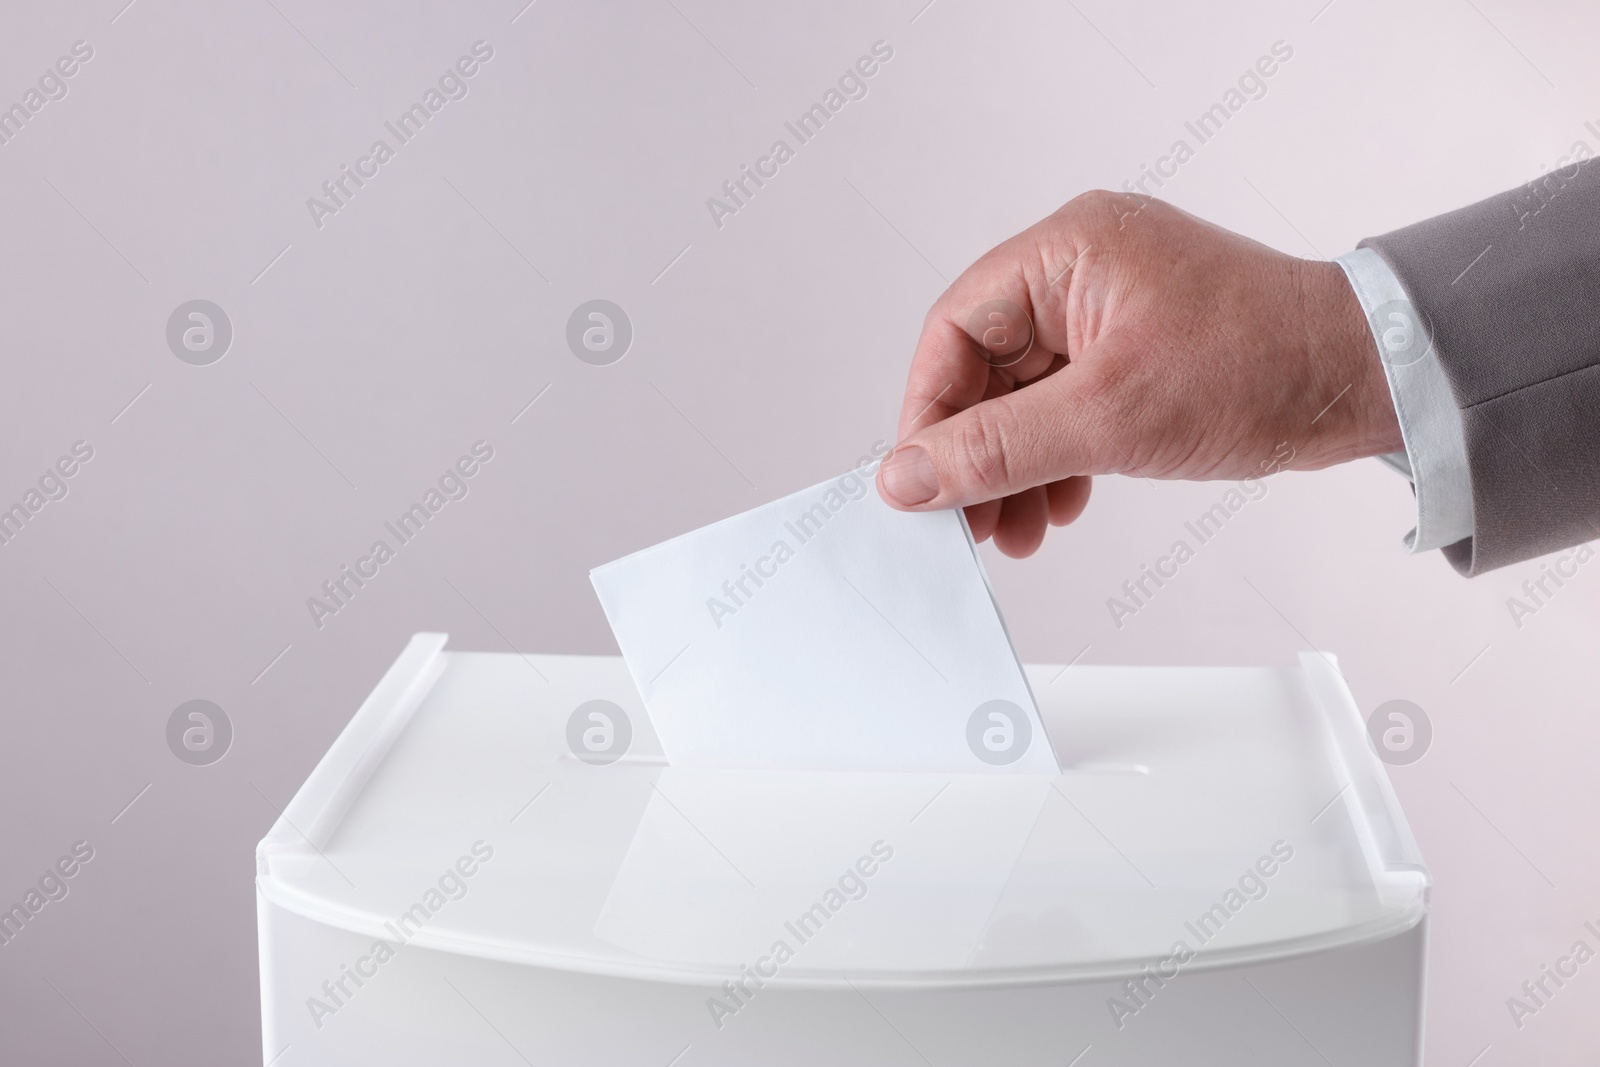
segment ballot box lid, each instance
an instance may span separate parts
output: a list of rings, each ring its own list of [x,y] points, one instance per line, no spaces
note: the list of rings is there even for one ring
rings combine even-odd
[[[1262,963],[1375,941],[1412,929],[1427,913],[1429,878],[1378,755],[1331,656],[1307,652],[1294,665],[1271,667],[1028,666],[1027,670],[1060,768],[1056,775],[692,770],[667,766],[623,661],[609,657],[447,651],[445,634],[416,634],[257,847],[257,890],[268,902],[321,923],[388,942],[573,972],[716,986],[731,978],[793,986],[980,987],[1088,980]]]

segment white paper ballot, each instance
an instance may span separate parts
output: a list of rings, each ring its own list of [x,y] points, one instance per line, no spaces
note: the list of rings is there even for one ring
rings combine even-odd
[[[903,513],[883,504],[872,483],[873,460],[839,477],[596,568],[590,576],[669,761],[676,767],[965,772],[1057,772],[1056,762],[961,512]]]

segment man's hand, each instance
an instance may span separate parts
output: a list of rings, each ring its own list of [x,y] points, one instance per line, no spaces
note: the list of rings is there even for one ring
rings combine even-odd
[[[913,359],[895,447],[877,479],[884,500],[907,511],[965,507],[974,534],[1016,558],[1038,549],[1048,524],[1063,525],[1077,518],[1088,500],[1091,474],[1124,473],[1150,478],[1231,479],[1259,474],[1270,465],[1314,469],[1403,447],[1384,372],[1359,303],[1337,264],[1293,258],[1204,222],[1157,200],[1092,191],[991,251],[962,274],[928,311]]]

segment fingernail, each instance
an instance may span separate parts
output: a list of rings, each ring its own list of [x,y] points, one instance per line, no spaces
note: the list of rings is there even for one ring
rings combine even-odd
[[[883,464],[881,480],[884,491],[896,502],[905,507],[923,504],[938,495],[939,485],[935,470],[926,451],[917,445],[895,450]]]

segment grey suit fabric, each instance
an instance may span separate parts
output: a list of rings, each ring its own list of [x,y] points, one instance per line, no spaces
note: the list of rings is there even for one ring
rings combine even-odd
[[[1475,514],[1473,535],[1442,550],[1458,571],[1472,575],[1600,537],[1600,159],[1556,170],[1520,188],[1360,243],[1377,251],[1396,273],[1433,333],[1435,350],[1462,414]]]

